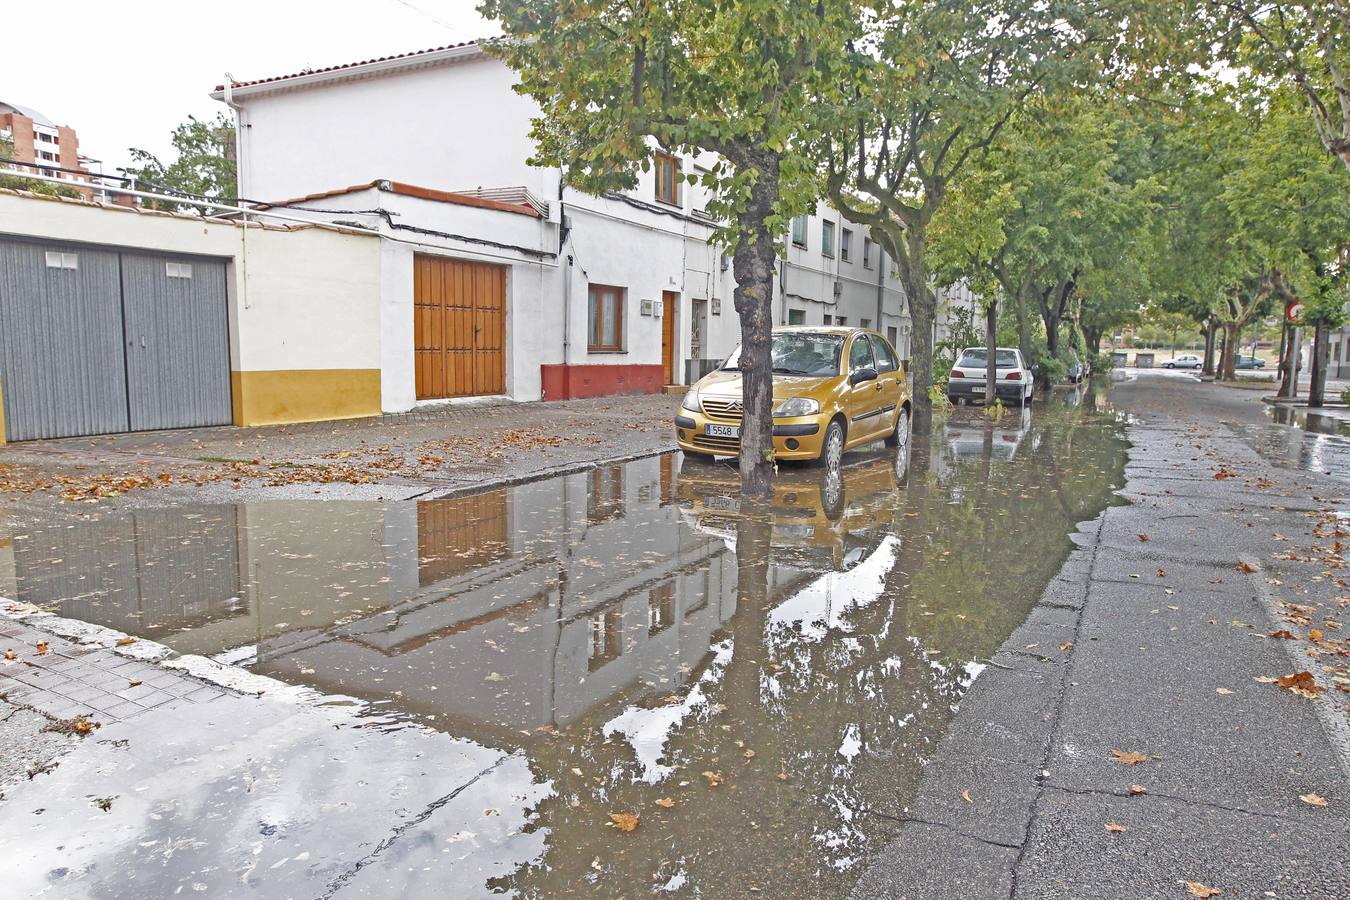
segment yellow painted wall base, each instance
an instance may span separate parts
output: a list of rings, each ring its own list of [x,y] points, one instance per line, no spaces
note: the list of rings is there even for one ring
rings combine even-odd
[[[236,371],[231,372],[233,395],[233,420],[236,425],[283,424],[381,415],[381,372],[377,369],[321,369],[303,370]]]

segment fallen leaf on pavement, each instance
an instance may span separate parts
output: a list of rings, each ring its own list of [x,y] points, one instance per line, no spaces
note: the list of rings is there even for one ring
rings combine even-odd
[[[1221,895],[1223,893],[1222,889],[1211,887],[1198,882],[1189,881],[1185,881],[1189,893],[1193,896],[1201,898],[1210,898]]]
[[[1157,578],[1164,578],[1168,575],[1164,569],[1158,568],[1157,571]]]
[[[708,785],[711,789],[716,787],[722,782],[722,777],[719,772],[705,771],[700,774],[708,781]]]
[[[1066,651],[1073,646],[1073,641],[1066,641],[1060,645],[1061,651]]]
[[[1134,765],[1147,762],[1149,758],[1147,755],[1134,751],[1123,751],[1113,748],[1112,753],[1116,761],[1128,765]]]
[[[1138,536],[1141,542],[1148,542],[1150,538],[1148,534],[1144,533],[1140,533]]]
[[[1289,629],[1281,629],[1269,632],[1268,637],[1279,639],[1293,640],[1295,636]]]
[[[1269,676],[1256,676],[1253,680],[1259,683],[1268,684],[1276,683],[1279,679]]]
[[[1312,628],[1309,632],[1309,639],[1315,641],[1320,641],[1323,637],[1323,632],[1317,628]]]
[[[1296,694],[1309,698],[1316,698],[1322,689],[1316,682],[1311,672],[1304,670],[1279,678],[1276,683],[1280,686]]]
[[[1117,833],[1122,833],[1128,830],[1127,827],[1119,823],[1113,821],[1106,824],[1105,828],[1108,832]]]
[[[1222,688],[1216,688],[1216,693],[1223,695],[1229,695],[1233,693],[1233,691],[1229,689],[1220,687]]]
[[[969,804],[974,803],[971,797],[968,789],[963,789],[961,795],[964,801]]]
[[[1259,567],[1253,565],[1244,561],[1239,563],[1237,566],[1237,570],[1245,574],[1251,574],[1259,571]]]
[[[17,655],[15,651],[11,648],[6,648],[4,655],[4,659],[7,661],[13,661],[17,660]]]
[[[44,655],[49,652],[49,646],[47,641],[39,641],[36,646],[36,651],[37,655]]]
[[[1147,789],[1143,786],[1138,784],[1130,784],[1129,791],[1130,795],[1135,796],[1147,793]]]
[[[632,832],[638,827],[638,815],[627,813],[611,813],[609,816],[612,822],[612,826],[623,832]]]
[[[658,805],[668,809],[671,808],[675,805],[675,801],[671,798],[661,798],[655,801],[656,805]]]
[[[1328,800],[1315,793],[1300,795],[1300,800],[1309,805],[1319,807],[1323,807],[1327,806]]]

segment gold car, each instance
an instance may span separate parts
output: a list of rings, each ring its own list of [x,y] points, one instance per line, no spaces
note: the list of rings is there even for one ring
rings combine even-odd
[[[774,445],[776,459],[817,461],[837,467],[845,450],[879,440],[896,447],[908,440],[912,405],[904,369],[890,343],[878,333],[865,329],[837,327],[794,326],[774,329],[772,337]],[[742,390],[738,347],[721,367],[698,381],[686,395],[675,418],[676,444],[687,453],[706,456],[733,456],[739,454],[742,413]]]

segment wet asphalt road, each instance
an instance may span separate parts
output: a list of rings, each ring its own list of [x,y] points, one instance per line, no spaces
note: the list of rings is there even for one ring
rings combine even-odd
[[[1103,393],[1076,393],[994,424],[970,409],[953,415],[929,445],[856,455],[837,478],[786,468],[767,514],[738,508],[734,471],[666,456],[445,500],[422,502],[261,502],[131,511],[14,534],[14,595],[50,611],[163,643],[197,675],[240,679],[245,693],[138,714],[77,739],[53,771],[7,785],[0,821],[0,875],[30,896],[419,896],[517,894],[836,897],[1187,896],[1185,880],[1223,888],[1225,896],[1349,896],[1344,717],[1332,686],[1315,702],[1251,679],[1290,672],[1307,643],[1263,638],[1284,622],[1275,594],[1332,618],[1338,587],[1325,554],[1313,562],[1272,560],[1272,533],[1307,544],[1328,496],[1345,496],[1342,440],[1273,426],[1253,396],[1180,378],[1146,376]],[[1150,757],[1132,767],[1113,760],[1116,749]],[[1310,791],[1329,800],[1324,808],[1298,800]]]

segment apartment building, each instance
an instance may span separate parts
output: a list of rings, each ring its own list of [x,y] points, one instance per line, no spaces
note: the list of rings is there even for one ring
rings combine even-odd
[[[596,196],[566,186],[557,168],[532,166],[530,127],[538,106],[514,91],[515,74],[474,42],[256,80],[232,80],[211,94],[234,109],[238,121],[239,191],[261,213],[279,211],[370,230],[385,238],[380,273],[381,406],[387,413],[460,397],[505,395],[522,401],[659,391],[697,378],[732,351],[740,334],[733,303],[734,278],[728,258],[708,241],[713,231],[706,189],[681,178],[713,163],[712,158],[660,153],[632,190]],[[795,223],[775,291],[775,321],[867,325],[888,334],[907,357],[909,321],[896,275],[864,229],[823,205]],[[380,140],[355,139],[350,126],[358,109],[365,133]]]
[[[88,174],[79,150],[78,138],[74,129],[67,126],[59,126],[37,110],[0,100],[0,137],[12,144],[12,158],[19,166],[0,164],[0,167],[14,168],[21,172],[32,173],[35,167],[72,170],[67,172],[54,171],[47,174],[78,185],[88,184],[89,178],[75,172]]]

